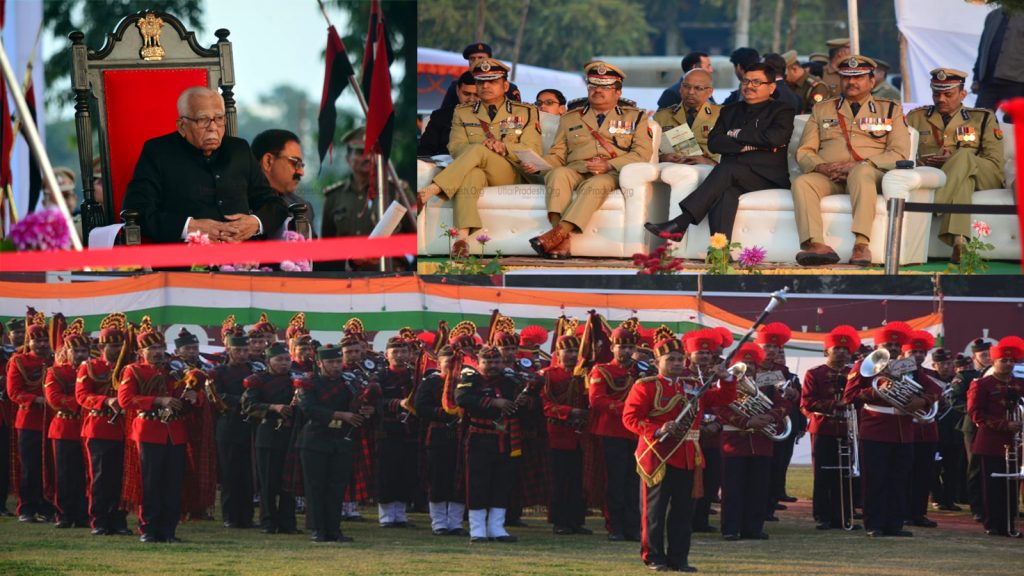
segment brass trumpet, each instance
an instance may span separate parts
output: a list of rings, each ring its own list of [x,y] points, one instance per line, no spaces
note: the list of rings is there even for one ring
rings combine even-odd
[[[908,372],[895,375],[886,370],[891,366],[889,351],[883,348],[879,348],[871,353],[862,363],[860,369],[860,376],[872,378],[872,388],[891,405],[902,412],[914,416],[920,423],[929,423],[935,420],[938,410],[938,401],[934,402],[928,410],[921,409],[913,412],[908,412],[905,407],[912,400],[923,393],[924,387],[913,379]]]
[[[747,418],[766,414],[774,408],[772,401],[760,391],[754,382],[746,376],[747,366],[742,362],[738,362],[729,368],[729,372],[737,378],[737,399],[729,405],[735,412]],[[779,430],[774,422],[756,431],[778,442],[788,437],[792,430],[792,423],[788,415],[785,417],[783,430]]]

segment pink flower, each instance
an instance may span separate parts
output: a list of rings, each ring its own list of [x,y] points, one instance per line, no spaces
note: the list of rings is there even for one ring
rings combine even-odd
[[[477,242],[482,243],[480,244],[485,244],[491,240],[491,238],[485,233],[480,233],[476,238]]]
[[[191,246],[192,245],[206,245],[211,244],[211,242],[208,234],[200,231],[196,231],[188,234],[186,238],[186,244]]]
[[[30,213],[11,227],[9,236],[18,251],[34,250],[39,251],[66,250],[71,246],[71,239],[67,224],[59,210],[55,208]]]
[[[291,230],[286,230],[282,236],[282,240],[292,242],[303,242],[307,240],[303,235]]]
[[[766,249],[756,246],[743,248],[740,253],[738,259],[740,265],[749,268],[756,266],[764,262],[766,254]]]
[[[311,265],[309,261],[301,260],[303,261],[289,261],[287,260],[280,263],[280,267],[282,271],[293,272],[307,272],[311,271]]]
[[[233,272],[237,271],[234,265],[226,264],[220,266],[219,269],[220,272]]]
[[[983,238],[989,236],[991,232],[990,226],[984,222],[979,220],[975,220],[972,225],[973,229],[977,233],[979,237]]]

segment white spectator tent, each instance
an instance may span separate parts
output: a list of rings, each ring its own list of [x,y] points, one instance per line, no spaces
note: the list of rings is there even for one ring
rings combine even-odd
[[[929,85],[929,70],[940,67],[955,68],[972,74],[967,83],[968,90],[974,80],[972,72],[985,19],[994,6],[965,2],[961,0],[895,0],[895,10],[898,28],[906,40],[906,66],[904,81],[911,89],[910,99],[904,94],[904,101],[931,104],[931,91]],[[971,106],[975,100],[975,95],[970,93],[965,103]]]

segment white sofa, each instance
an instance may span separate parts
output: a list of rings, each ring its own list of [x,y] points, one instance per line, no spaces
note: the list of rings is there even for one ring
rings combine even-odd
[[[657,145],[650,162],[627,165],[620,173],[620,189],[610,194],[600,209],[595,213],[582,234],[572,236],[572,252],[573,256],[626,258],[649,249],[653,242],[643,227],[643,223],[651,219],[650,210],[653,203],[652,182],[657,178]],[[478,201],[478,208],[484,229],[491,240],[486,243],[486,255],[500,250],[503,255],[536,255],[527,240],[550,229],[545,203],[545,188],[543,184],[520,184],[484,188]],[[449,254],[449,240],[442,236],[442,227],[452,227],[452,202],[433,197],[418,216],[418,253],[422,256]],[[420,160],[417,171],[417,188],[425,187],[440,170],[436,165]],[[541,122],[545,154],[552,145],[558,119]],[[473,234],[468,243],[471,254],[482,254],[482,248]],[[661,128],[652,120],[650,124],[655,143],[660,141]]]
[[[933,191],[946,183],[945,175],[940,169],[929,167],[918,167],[911,170],[890,171],[883,180],[883,189],[886,197],[902,198],[908,201],[915,201],[922,191]],[[987,258],[1001,260],[1021,260],[1018,215],[973,214],[971,219],[985,221],[991,228],[991,236],[987,239],[996,249],[985,253]],[[926,246],[928,257],[946,259],[951,256],[952,248],[938,239],[939,216],[906,212],[905,218],[926,218],[929,222],[928,234],[918,240]],[[1013,124],[1001,124],[1005,159],[1004,167],[1007,186],[1012,186],[1017,179]],[[972,196],[973,204],[1004,205],[1015,205],[1015,194],[1013,188],[978,190]],[[928,202],[934,201],[934,196],[930,194]]]
[[[743,194],[740,198],[732,239],[745,247],[760,246],[767,251],[766,258],[767,262],[794,262],[799,245],[792,195],[790,189],[768,189]],[[836,250],[842,262],[848,261],[853,250],[852,214],[849,196],[845,194],[827,196],[821,203],[825,241]],[[681,211],[678,204],[698,187],[713,167],[661,163],[659,179],[670,187],[668,203],[653,210],[667,215],[662,220],[678,216]],[[931,220],[908,214],[904,224],[900,264],[920,263],[926,261],[926,244],[919,240],[925,237]],[[676,249],[676,256],[691,259],[704,259],[710,238],[708,223],[706,219],[696,226],[691,225]],[[882,263],[884,258],[887,222],[886,200],[880,193],[876,207],[876,216],[872,228],[870,248],[873,263]],[[803,130],[809,115],[800,115],[795,118],[794,131],[788,151],[790,174],[792,180],[802,173],[796,163],[795,156]],[[932,190],[914,190],[910,197],[916,202],[927,202]],[[912,157],[917,155],[918,132],[911,128]]]

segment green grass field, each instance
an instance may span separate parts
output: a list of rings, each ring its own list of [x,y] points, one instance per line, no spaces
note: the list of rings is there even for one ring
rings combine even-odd
[[[594,536],[553,536],[540,511],[524,517],[530,527],[511,530],[521,540],[515,544],[470,544],[467,538],[431,536],[427,515],[411,514],[415,529],[380,529],[367,509],[362,510],[372,521],[343,524],[343,531],[356,539],[350,544],[312,545],[308,535],[266,536],[255,530],[229,530],[216,521],[189,522],[178,528],[183,544],[143,544],[133,537],[92,537],[86,529],[55,530],[50,524],[20,525],[13,517],[0,518],[0,573],[5,576],[67,574],[170,574],[178,576],[253,574],[294,575],[319,574],[380,574],[555,575],[649,573],[639,559],[639,544],[606,542],[600,517],[589,517],[588,526],[596,531]],[[867,539],[862,532],[815,531],[808,512],[780,511],[781,522],[766,524],[771,540],[728,542],[713,534],[695,535],[689,563],[710,574],[793,574],[884,575],[963,574],[991,575],[1020,573],[1024,560],[1024,541],[985,536],[978,525],[963,528],[915,529],[915,538]],[[811,492],[810,469],[796,466],[790,470],[789,493],[807,500]],[[945,516],[931,515],[941,523]]]

